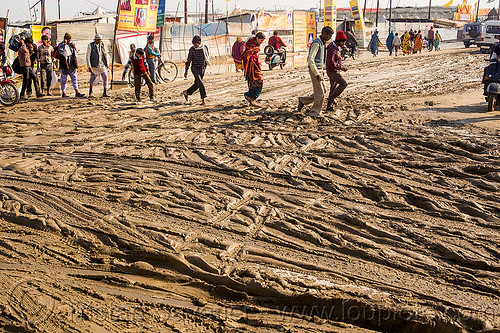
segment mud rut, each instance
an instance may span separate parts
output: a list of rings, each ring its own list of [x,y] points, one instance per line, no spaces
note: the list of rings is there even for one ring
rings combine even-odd
[[[188,83],[183,80],[158,89],[159,104],[131,105],[132,90],[117,92],[112,99],[44,100],[1,111],[0,192],[0,326],[7,330],[62,332],[266,331],[349,332],[380,331],[403,332],[437,332],[490,331],[500,328],[499,297],[500,162],[498,132],[441,120],[411,123],[384,121],[386,115],[405,108],[413,96],[437,95],[478,86],[483,56],[469,50],[395,59],[362,60],[353,63],[347,78],[352,83],[338,109],[316,121],[294,113],[295,101],[287,98],[310,92],[306,69],[265,72],[264,109],[250,109],[240,105],[245,83],[238,74],[212,76],[208,79],[209,105],[203,108],[195,101],[185,104],[179,96]]]

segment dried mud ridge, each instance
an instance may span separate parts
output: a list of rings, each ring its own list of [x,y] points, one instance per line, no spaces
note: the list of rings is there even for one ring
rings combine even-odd
[[[392,99],[389,83],[380,79],[386,90],[375,98],[351,85],[339,110],[316,121],[293,113],[295,104],[285,99],[288,94],[301,94],[309,90],[305,69],[294,71],[265,73],[268,107],[259,110],[240,107],[233,91],[243,91],[245,84],[238,75],[213,76],[208,83],[212,104],[208,107],[182,103],[180,93],[188,83],[179,81],[159,90],[160,105],[131,106],[129,101],[132,91],[122,91],[110,99],[57,101],[55,106],[45,101],[2,112],[0,152],[0,327],[8,331],[91,332],[277,331],[290,332],[493,332],[500,329],[499,306],[500,153],[498,132],[441,120],[410,124],[383,121],[392,107],[400,107],[401,99]],[[480,54],[452,52],[444,55],[358,62],[359,68],[381,76],[390,68],[406,68],[407,74],[399,73],[400,95],[413,94],[414,85],[403,86],[410,75],[423,82],[429,73],[455,78],[431,93],[447,93],[457,86],[464,88],[479,84],[460,74],[460,68]],[[411,73],[410,65],[417,61],[427,63],[421,77]],[[438,71],[444,58],[455,64],[446,73]]]

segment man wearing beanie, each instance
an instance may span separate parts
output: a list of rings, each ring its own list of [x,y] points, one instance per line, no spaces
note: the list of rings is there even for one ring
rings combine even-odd
[[[80,93],[78,89],[77,74],[77,51],[75,45],[71,40],[72,37],[69,33],[65,33],[64,37],[64,41],[58,45],[58,51],[59,61],[61,72],[61,76],[60,80],[61,86],[62,97],[68,97],[65,92],[66,90],[67,78],[69,74],[73,87],[76,93],[76,97],[83,97],[85,94]]]
[[[340,73],[341,71],[345,71],[348,69],[342,65],[342,59],[339,48],[343,48],[347,38],[343,31],[337,31],[335,42],[330,44],[327,48],[326,63],[326,71],[328,76],[330,80],[330,90],[329,94],[327,107],[326,111],[333,111],[333,106],[337,104],[335,100],[344,90],[347,86],[347,83]]]
[[[321,35],[312,42],[307,59],[308,62],[309,72],[313,86],[313,94],[309,96],[299,97],[298,108],[299,113],[305,105],[312,103],[313,104],[308,115],[312,117],[316,117],[320,115],[324,100],[325,89],[322,80],[322,76],[319,70],[323,70],[325,61],[325,45],[332,37],[334,32],[332,28],[326,25],[322,30]]]

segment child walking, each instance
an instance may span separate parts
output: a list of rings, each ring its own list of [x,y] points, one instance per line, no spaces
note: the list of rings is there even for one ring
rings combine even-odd
[[[202,105],[205,105],[206,92],[203,80],[206,68],[209,63],[209,57],[208,48],[204,45],[202,45],[200,36],[194,36],[192,40],[193,45],[189,50],[188,56],[187,60],[185,64],[185,72],[184,77],[187,78],[189,68],[191,65],[191,71],[195,79],[194,83],[191,87],[184,91],[183,90],[183,95],[188,102],[188,96],[193,94],[199,89],[202,101]]]
[[[154,90],[153,83],[150,76],[148,67],[144,53],[144,50],[141,48],[137,48],[125,66],[122,76],[122,80],[125,80],[125,76],[131,64],[133,68],[134,78],[134,83],[136,99],[136,104],[141,104],[141,79],[144,79],[149,89],[149,96],[152,103],[158,102],[154,97]]]

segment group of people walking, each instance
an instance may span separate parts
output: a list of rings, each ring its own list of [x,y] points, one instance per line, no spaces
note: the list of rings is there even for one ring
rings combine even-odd
[[[401,36],[397,33],[391,31],[388,36],[385,44],[390,55],[394,54],[396,57],[401,49],[403,55],[407,55],[415,53],[421,53],[425,43],[428,50],[432,52],[433,48],[436,51],[440,51],[440,45],[442,38],[438,31],[431,27],[427,33],[427,37],[424,38],[421,30],[415,31],[411,29],[407,31]],[[383,44],[380,42],[378,30],[375,30],[371,38],[368,48],[374,57],[378,55],[378,48]]]

